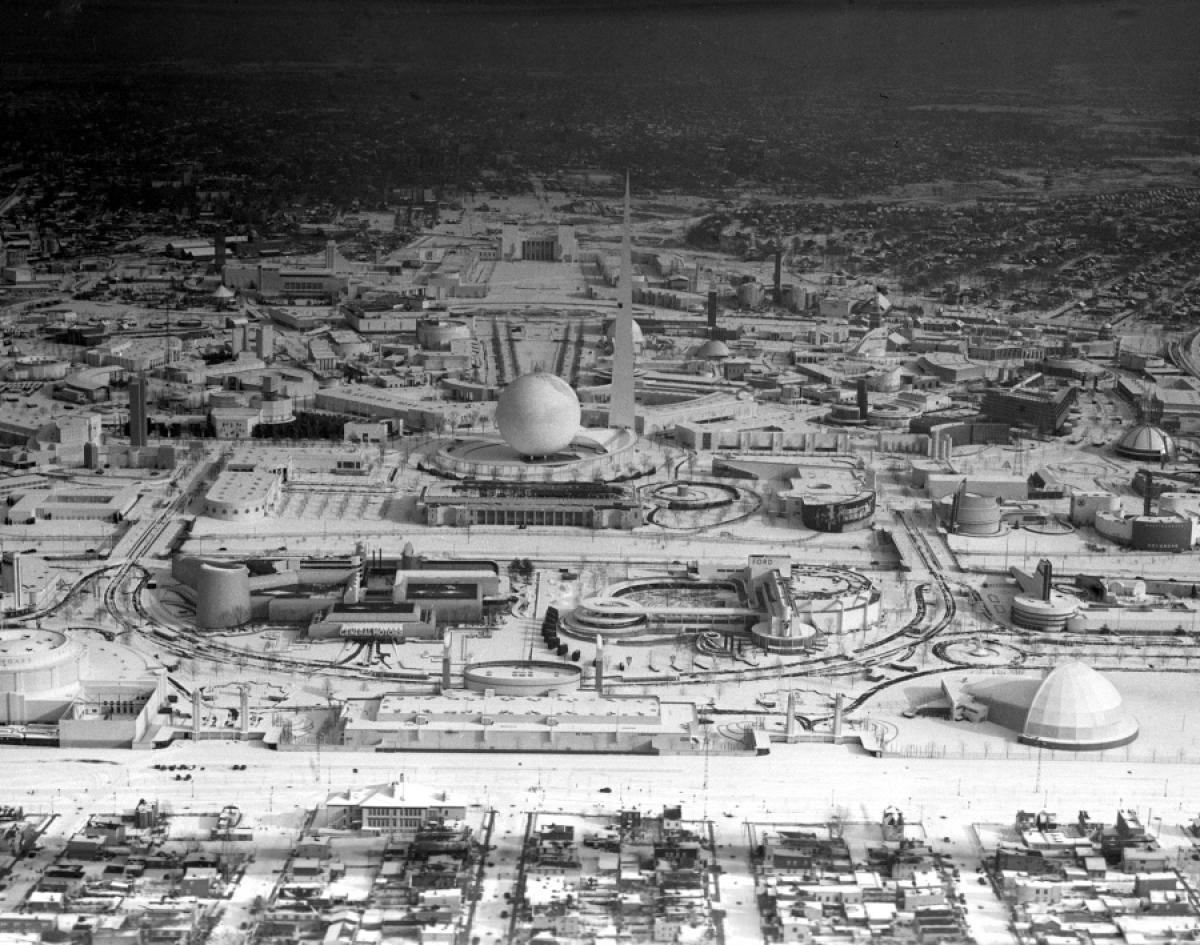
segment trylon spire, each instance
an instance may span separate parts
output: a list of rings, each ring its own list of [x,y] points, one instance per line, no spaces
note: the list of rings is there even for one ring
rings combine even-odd
[[[612,367],[612,386],[609,407],[609,427],[635,429],[635,423],[632,258],[630,214],[630,181],[627,173],[624,206],[621,254],[621,267],[618,296],[618,310],[614,321]]]

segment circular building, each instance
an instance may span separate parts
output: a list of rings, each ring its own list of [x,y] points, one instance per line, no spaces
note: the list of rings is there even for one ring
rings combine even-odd
[[[583,671],[578,665],[544,660],[502,660],[469,664],[463,669],[463,677],[466,688],[471,691],[482,692],[490,690],[501,696],[538,696],[553,692],[574,691],[579,689]]]
[[[829,412],[825,418],[826,422],[833,424],[845,426],[857,426],[866,424],[867,420],[857,403],[848,402],[832,404]]]
[[[1062,631],[1066,629],[1068,621],[1079,613],[1079,603],[1077,599],[1057,591],[1051,591],[1049,600],[1044,600],[1040,597],[1029,595],[1016,595],[1011,603],[1011,613],[1013,624],[1024,629]]]
[[[508,385],[499,397],[495,418],[501,434],[508,445],[522,456],[544,456],[556,453],[566,448],[579,431],[581,416],[579,399],[575,392],[562,378],[547,372],[524,374]]]
[[[874,405],[868,410],[867,421],[869,426],[877,428],[907,431],[912,420],[919,416],[919,411],[897,402],[890,401]]]
[[[1034,694],[1019,741],[1041,747],[1071,750],[1095,750],[1120,746],[1132,742],[1138,735],[1138,723],[1124,711],[1122,697],[1111,682],[1090,667],[1078,661],[1070,661],[1050,671]]]
[[[8,379],[13,381],[36,380],[58,380],[67,376],[71,362],[46,355],[29,355],[16,358],[9,368]]]
[[[956,534],[973,537],[984,537],[998,535],[1001,531],[1001,500],[994,496],[988,496],[966,491],[961,491],[953,495],[938,500],[937,509],[939,516]]]
[[[0,693],[19,694],[26,697],[52,693],[77,684],[80,678],[79,649],[75,642],[63,633],[51,630],[21,628],[0,631]],[[0,704],[0,717],[7,714],[4,704]]]
[[[876,504],[876,493],[872,490],[865,490],[855,493],[845,493],[812,489],[807,491],[798,490],[781,493],[780,497],[789,513],[795,515],[795,505],[799,504],[799,516],[804,526],[816,531],[838,533],[869,526]]]
[[[247,622],[251,615],[251,604],[248,568],[243,564],[233,564],[205,561],[200,564],[196,578],[196,620],[199,627],[206,629],[227,629],[239,626]]]
[[[1157,426],[1150,424],[1141,424],[1126,431],[1113,445],[1113,450],[1122,457],[1147,462],[1174,461],[1177,455],[1177,447],[1173,437]]]
[[[464,321],[434,318],[424,318],[417,323],[416,333],[418,345],[428,351],[450,351],[455,342],[469,341],[471,337],[470,327]]]
[[[750,631],[750,636],[754,643],[771,653],[791,654],[805,652],[815,646],[819,631],[813,624],[801,621],[780,621],[776,619],[769,619],[755,624]]]

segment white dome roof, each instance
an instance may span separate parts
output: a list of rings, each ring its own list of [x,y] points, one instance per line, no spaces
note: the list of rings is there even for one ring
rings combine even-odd
[[[1157,426],[1150,424],[1140,424],[1130,429],[1118,439],[1114,445],[1114,451],[1120,455],[1130,458],[1146,460],[1159,460],[1164,457],[1173,461],[1177,452],[1173,437]]]
[[[1110,681],[1086,664],[1072,660],[1057,667],[1043,680],[1032,700],[1022,734],[1022,740],[1053,747],[1070,748],[1096,748],[1125,744],[1137,737],[1138,723],[1124,711],[1122,697]]]
[[[727,345],[721,341],[713,339],[706,342],[699,347],[695,353],[695,357],[712,360],[731,357],[731,351]]]
[[[644,339],[644,334],[642,329],[637,320],[632,320],[632,337],[635,344],[643,343]],[[616,318],[609,318],[604,325],[604,333],[606,338],[611,339],[615,336]]]
[[[507,386],[499,397],[495,416],[497,425],[505,441],[512,449],[525,456],[543,456],[557,452],[568,446],[579,431],[581,416],[580,404],[576,393],[562,378],[547,372],[524,374]]]

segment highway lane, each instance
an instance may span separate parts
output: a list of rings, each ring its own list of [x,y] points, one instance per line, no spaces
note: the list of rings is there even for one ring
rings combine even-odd
[[[5,771],[0,802],[67,809],[80,805],[103,810],[106,803],[131,804],[141,796],[167,799],[180,809],[216,810],[230,801],[264,813],[268,803],[282,810],[314,803],[331,791],[354,785],[401,781],[417,790],[444,790],[461,801],[507,810],[654,807],[682,801],[693,813],[706,803],[710,813],[749,817],[825,818],[834,810],[846,808],[855,819],[876,819],[885,807],[898,804],[911,818],[1009,821],[1017,807],[1054,809],[1067,816],[1082,808],[1104,817],[1123,805],[1158,814],[1171,824],[1200,812],[1200,786],[1190,765],[1084,761],[874,758],[848,747],[820,745],[774,745],[769,756],[709,756],[707,784],[701,757],[572,755],[569,770],[553,755],[461,753],[280,753],[247,743],[182,743],[159,751],[0,749]],[[153,764],[197,764],[192,781],[176,781],[172,772],[154,771]],[[233,763],[248,764],[247,771],[231,771]]]

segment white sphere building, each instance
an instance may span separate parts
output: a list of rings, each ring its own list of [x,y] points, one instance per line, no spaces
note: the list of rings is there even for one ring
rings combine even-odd
[[[580,402],[576,393],[562,378],[547,372],[524,374],[506,387],[499,397],[496,412],[496,423],[505,442],[521,456],[547,456],[565,449],[579,432],[581,416]]]

